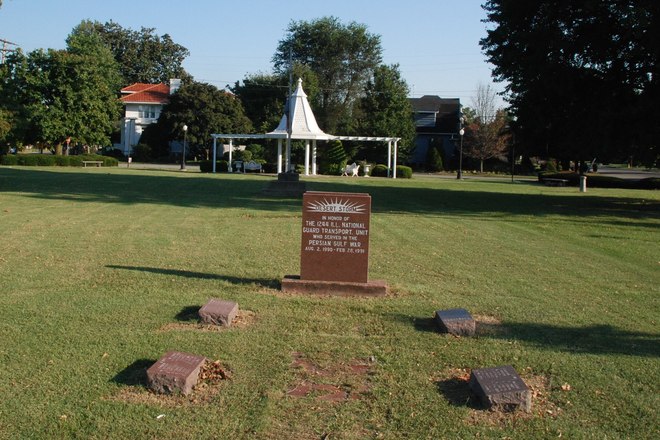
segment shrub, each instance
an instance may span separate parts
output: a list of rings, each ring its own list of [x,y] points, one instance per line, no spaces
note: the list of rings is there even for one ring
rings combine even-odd
[[[380,164],[376,164],[372,169],[370,173],[370,176],[375,177],[387,177],[388,171],[388,169],[386,165]]]
[[[262,169],[263,169],[265,173],[276,173],[277,171],[277,164],[275,163],[265,163],[263,164],[262,165]]]
[[[4,156],[0,156],[0,165],[8,165],[6,166],[18,165],[19,161],[18,160],[18,156],[14,155],[2,155]]]
[[[587,175],[587,187],[598,188],[640,189],[660,189],[660,178],[649,178],[638,180],[621,179],[616,177],[593,174]],[[553,173],[543,172],[538,175],[539,182],[543,182],[545,178],[567,179],[569,186],[579,186],[580,175],[573,172],[565,172]]]
[[[149,162],[152,158],[152,148],[148,145],[143,143],[139,143],[133,147],[132,156],[136,162]]]
[[[108,157],[112,157],[116,159],[122,160],[126,159],[124,154],[121,150],[114,148],[103,148],[101,152],[102,155]]]
[[[67,166],[76,167],[82,167],[83,165],[83,160],[102,160],[87,156],[64,156],[68,161]],[[55,156],[56,158],[59,156]]]
[[[342,164],[332,163],[326,165],[323,174],[330,175],[335,175],[337,176],[342,175],[344,168]]]
[[[204,173],[209,173],[213,172],[212,166],[214,161],[208,160],[199,161],[200,171]],[[216,163],[216,172],[222,172],[224,173],[228,171],[228,162],[225,160],[217,160]]]
[[[411,167],[401,165],[397,165],[396,170],[397,178],[405,178],[409,179],[413,177],[412,176],[413,172]]]
[[[442,156],[437,147],[433,145],[429,145],[427,152],[426,163],[426,167],[428,172],[434,172],[443,171],[444,167],[443,168],[443,163]]]
[[[558,171],[557,163],[556,160],[552,159],[548,159],[546,162],[543,170],[546,172],[554,173]]]

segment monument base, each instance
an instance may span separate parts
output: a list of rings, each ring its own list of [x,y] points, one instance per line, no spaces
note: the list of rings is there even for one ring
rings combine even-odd
[[[299,276],[287,275],[282,281],[282,292],[340,296],[385,296],[388,291],[388,285],[382,280],[373,280],[366,283],[330,281],[310,280],[301,280]]]
[[[296,173],[289,172],[287,173],[278,173],[278,180],[270,181],[266,187],[262,189],[262,194],[271,197],[293,197],[298,198],[302,197],[306,190],[306,183],[299,180],[299,175]]]

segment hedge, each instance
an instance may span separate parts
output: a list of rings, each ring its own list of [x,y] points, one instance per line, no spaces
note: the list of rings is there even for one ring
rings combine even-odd
[[[203,173],[211,173],[213,170],[212,165],[213,167],[213,161],[209,160],[203,160],[199,162],[200,170]],[[228,161],[224,160],[216,161],[216,172],[228,172]]]
[[[636,180],[637,179],[623,179],[611,176],[594,174],[587,174],[587,187],[598,188],[642,189],[660,189],[660,178],[654,177]],[[538,174],[538,179],[540,183],[547,179],[563,179],[568,180],[568,186],[579,186],[580,175],[573,172],[559,172],[557,173],[543,172]]]
[[[56,166],[83,167],[83,161],[102,161],[104,167],[118,166],[118,160],[109,156],[93,155],[79,155],[69,156],[42,154],[19,154],[17,155],[10,155],[0,156],[0,165],[39,166]]]
[[[380,164],[376,164],[372,169],[369,176],[378,177],[387,177],[388,173],[388,169],[386,165]],[[412,178],[413,173],[412,168],[407,166],[399,165],[396,168],[397,178]]]

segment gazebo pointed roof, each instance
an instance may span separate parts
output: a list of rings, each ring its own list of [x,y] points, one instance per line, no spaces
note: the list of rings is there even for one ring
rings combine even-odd
[[[291,118],[291,139],[303,139],[324,140],[333,139],[334,137],[323,132],[319,127],[305,93],[302,87],[302,79],[298,79],[298,84],[296,89],[289,99],[287,104]],[[287,112],[284,113],[277,128],[271,132],[267,133],[265,137],[274,138],[286,138],[289,125],[288,116]]]

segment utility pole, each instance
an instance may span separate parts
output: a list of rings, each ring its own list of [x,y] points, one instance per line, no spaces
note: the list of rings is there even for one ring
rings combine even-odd
[[[13,43],[4,39],[0,39],[0,43],[2,43],[2,46],[0,50],[0,64],[4,64],[6,57],[8,53],[16,51],[16,49],[19,46],[15,43]],[[12,48],[11,46],[17,47],[16,48]]]

